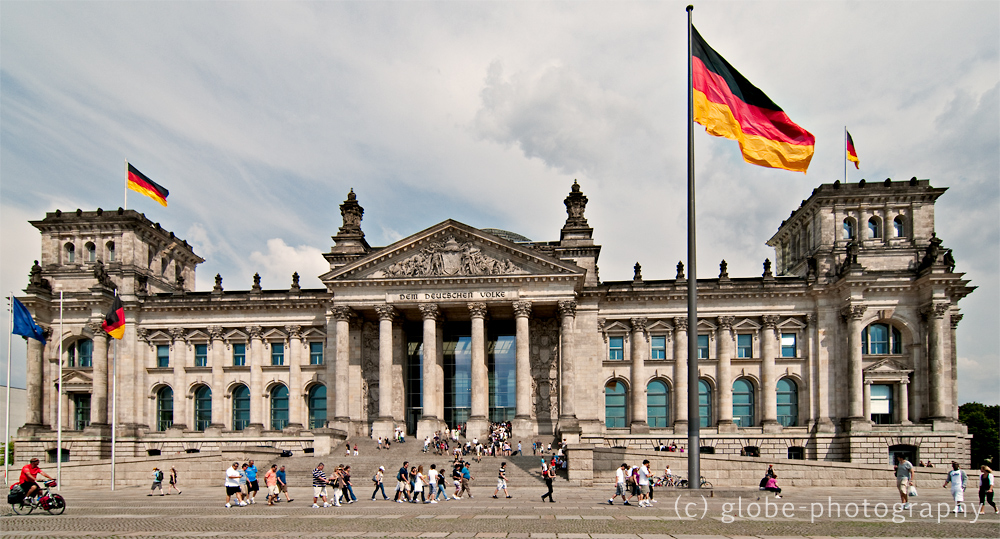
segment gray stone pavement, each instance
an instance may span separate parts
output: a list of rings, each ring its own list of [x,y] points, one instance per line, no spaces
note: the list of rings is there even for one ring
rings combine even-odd
[[[908,512],[897,506],[898,494],[891,488],[864,489],[786,488],[781,499],[762,496],[748,488],[741,497],[710,497],[710,492],[695,493],[665,489],[656,490],[657,503],[651,508],[606,504],[611,491],[608,487],[556,489],[556,503],[541,502],[541,489],[511,487],[512,499],[491,499],[494,484],[484,481],[473,485],[474,498],[443,502],[433,505],[370,501],[370,486],[355,489],[360,501],[340,508],[311,508],[311,487],[291,488],[295,501],[268,507],[261,496],[255,505],[244,508],[225,508],[223,487],[185,489],[183,495],[147,497],[145,489],[89,490],[75,488],[62,490],[69,506],[63,515],[15,515],[6,505],[0,514],[0,535],[6,537],[387,537],[539,539],[761,539],[841,537],[1000,537],[1000,517],[988,506],[986,515],[976,516],[978,506],[966,505],[967,513],[953,514],[950,495],[943,489],[924,486]],[[970,502],[979,502],[971,489],[968,493]]]

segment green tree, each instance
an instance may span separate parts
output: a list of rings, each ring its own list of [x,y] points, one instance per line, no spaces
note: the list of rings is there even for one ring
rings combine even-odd
[[[985,464],[996,470],[1000,459],[1000,405],[994,405],[988,406],[977,402],[965,403],[959,407],[959,420],[967,425],[969,433],[973,435],[971,446],[971,463],[973,468],[979,468],[980,465]]]

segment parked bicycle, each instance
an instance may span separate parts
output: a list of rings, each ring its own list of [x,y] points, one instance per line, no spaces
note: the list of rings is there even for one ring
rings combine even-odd
[[[53,515],[58,515],[63,513],[66,507],[66,503],[64,499],[60,494],[51,492],[51,488],[57,486],[56,480],[50,480],[43,483],[44,489],[41,493],[28,498],[27,497],[16,503],[11,504],[12,510],[19,515],[25,515],[29,514],[36,508],[47,511]]]
[[[666,488],[675,487],[677,480],[677,476],[656,476],[652,478],[654,488],[655,487],[659,487]]]
[[[689,481],[679,476],[674,476],[676,488],[689,488]],[[700,488],[713,488],[713,484],[706,480],[704,476],[700,476]]]

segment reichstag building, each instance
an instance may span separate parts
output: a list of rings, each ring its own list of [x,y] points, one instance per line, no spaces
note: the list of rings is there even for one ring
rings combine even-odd
[[[776,251],[759,276],[729,276],[723,261],[718,277],[698,280],[699,312],[696,324],[687,319],[687,277],[679,264],[674,280],[643,280],[638,264],[632,281],[600,281],[599,252],[585,214],[588,199],[575,181],[564,201],[567,218],[555,241],[533,241],[513,233],[446,220],[385,247],[370,247],[361,226],[363,210],[353,189],[340,207],[343,222],[328,253],[322,289],[300,289],[296,273],[283,290],[262,290],[258,276],[249,290],[226,290],[219,275],[212,290],[194,291],[196,266],[203,261],[186,241],[133,210],[53,212],[31,223],[40,232],[42,249],[21,300],[50,335],[46,345],[28,340],[28,420],[16,437],[16,450],[55,457],[58,388],[62,386],[64,458],[73,461],[110,458],[111,371],[117,371],[118,454],[126,456],[209,451],[243,443],[324,454],[351,437],[389,436],[397,426],[419,439],[446,426],[466,425],[468,437],[484,435],[491,421],[511,421],[516,438],[608,447],[686,445],[688,429],[699,428],[703,452],[882,464],[891,453],[969,464],[969,435],[958,421],[956,328],[962,317],[957,303],[973,290],[934,231],[934,204],[947,189],[914,180],[819,185],[765,242]],[[125,303],[126,331],[120,342],[100,330],[116,289]],[[699,384],[688,387],[688,339],[697,339]],[[700,419],[689,421],[686,395],[696,390],[700,398]],[[61,336],[59,289],[64,294]]]

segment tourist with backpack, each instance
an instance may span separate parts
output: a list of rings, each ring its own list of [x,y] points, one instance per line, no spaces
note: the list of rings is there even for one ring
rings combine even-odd
[[[159,496],[165,496],[162,488],[163,472],[158,468],[154,466],[152,474],[153,480],[151,488],[151,492],[146,496],[153,496],[153,492],[158,489],[160,491]]]

